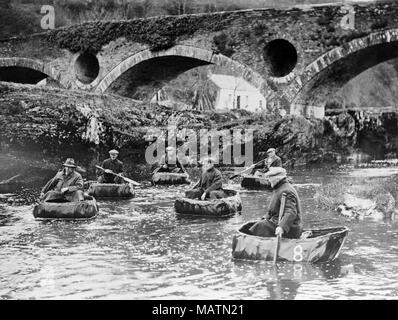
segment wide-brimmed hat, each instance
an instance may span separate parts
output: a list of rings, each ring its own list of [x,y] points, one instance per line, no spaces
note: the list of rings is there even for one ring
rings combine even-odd
[[[270,181],[271,187],[274,187],[279,182],[283,179],[287,177],[287,172],[284,168],[280,167],[270,167],[269,171],[264,174],[264,178],[268,179]]]
[[[267,153],[274,152],[277,150],[274,148],[269,148],[266,152]]]
[[[110,154],[119,154],[119,152],[117,150],[113,149],[114,150],[110,150],[109,153]]]
[[[63,165],[65,167],[76,168],[77,166],[76,167],[75,162],[73,158],[67,158],[67,159]]]

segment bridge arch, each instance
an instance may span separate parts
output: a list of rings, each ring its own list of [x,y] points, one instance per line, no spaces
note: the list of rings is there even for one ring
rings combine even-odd
[[[379,64],[398,57],[398,29],[390,29],[372,33],[362,38],[358,38],[333,49],[323,54],[307,66],[300,75],[296,76],[290,85],[284,90],[283,97],[287,100],[289,104],[316,105],[321,105],[325,103],[325,96],[335,93],[349,81],[361,73]]]
[[[0,81],[13,82],[31,84],[36,84],[42,80],[49,77],[54,80],[60,83],[60,73],[56,71],[50,66],[38,60],[31,59],[27,58],[17,57],[11,58],[0,58]]]
[[[267,93],[266,83],[261,75],[254,71],[250,68],[227,57],[221,54],[215,54],[212,51],[192,46],[184,45],[177,45],[169,49],[162,51],[156,52],[146,49],[132,55],[120,63],[109,72],[100,82],[94,91],[100,93],[104,93],[116,83],[120,79],[128,73],[130,77],[128,80],[134,86],[144,83],[144,84],[155,83],[154,88],[147,94],[146,98],[152,97],[158,89],[162,87],[164,83],[176,77],[180,74],[184,72],[199,66],[208,65],[212,64],[230,69],[257,88],[265,97]]]

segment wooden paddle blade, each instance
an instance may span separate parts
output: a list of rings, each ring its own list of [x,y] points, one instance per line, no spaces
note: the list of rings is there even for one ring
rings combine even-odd
[[[140,186],[141,184],[131,179],[124,177],[119,174],[117,174],[113,172],[109,173],[112,174],[121,178],[127,182],[132,184],[136,186]],[[97,165],[94,166],[97,167],[97,168],[102,170],[105,171],[105,169]]]
[[[127,178],[123,178],[124,180],[136,186],[140,186],[141,184],[133,180]]]
[[[129,178],[123,176],[119,174],[114,174],[117,176],[121,178],[127,182],[137,186],[141,185],[141,184]]]
[[[259,162],[247,168],[236,174],[232,175],[229,179],[231,180],[241,175],[246,173],[251,170],[258,164],[259,164]]]
[[[286,198],[286,194],[284,191],[282,194],[281,202],[279,210],[278,222],[278,226],[276,227],[279,227],[279,223],[281,222],[282,216],[284,212]],[[277,257],[279,248],[280,239],[280,235],[278,233],[276,240],[275,250],[274,252],[273,263],[276,264]]]
[[[273,263],[276,264],[279,248],[280,238],[279,234],[276,238],[276,243],[274,253],[273,259]]]

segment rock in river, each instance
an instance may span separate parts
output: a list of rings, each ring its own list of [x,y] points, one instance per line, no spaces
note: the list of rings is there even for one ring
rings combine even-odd
[[[385,217],[383,213],[377,209],[377,202],[370,199],[360,198],[355,196],[351,194],[344,194],[344,204],[337,206],[337,211],[342,215],[350,218],[357,219],[371,218],[375,220],[381,220]]]

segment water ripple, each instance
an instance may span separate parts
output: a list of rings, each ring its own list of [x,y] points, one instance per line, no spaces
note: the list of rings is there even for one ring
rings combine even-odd
[[[295,180],[303,202],[305,227],[325,227],[347,225],[351,230],[339,259],[331,263],[318,265],[279,263],[277,271],[269,262],[233,260],[231,254],[231,244],[232,236],[238,227],[247,221],[260,218],[265,214],[271,194],[263,191],[251,192],[242,191],[243,213],[226,220],[190,219],[178,217],[174,214],[173,203],[176,195],[182,195],[185,187],[163,188],[159,187],[137,190],[137,197],[129,200],[117,201],[99,201],[100,213],[96,219],[91,221],[36,221],[32,215],[33,206],[15,207],[0,207],[0,299],[218,299],[396,299],[398,291],[398,245],[394,240],[398,238],[398,228],[395,224],[348,220],[334,213],[315,209],[313,197],[318,183],[325,183],[325,177],[295,176]]]

